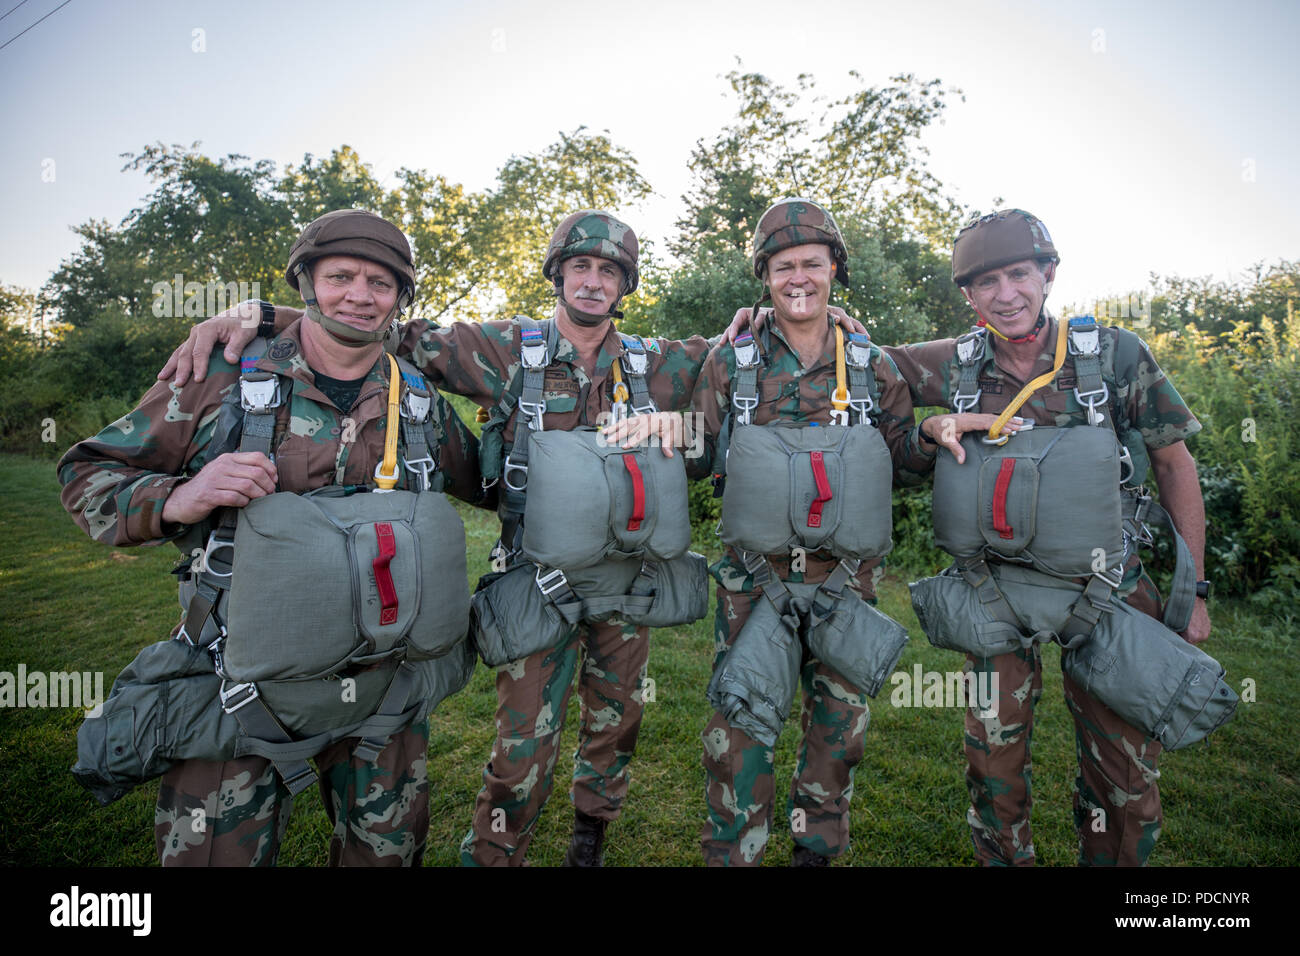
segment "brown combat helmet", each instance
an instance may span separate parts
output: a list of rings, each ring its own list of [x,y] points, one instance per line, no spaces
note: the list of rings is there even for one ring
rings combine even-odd
[[[573,213],[562,221],[552,236],[543,265],[543,276],[549,280],[558,281],[560,263],[569,258],[586,255],[608,259],[618,263],[624,271],[623,295],[633,292],[639,284],[638,260],[639,246],[635,231],[608,212],[588,209]]]
[[[376,262],[390,269],[403,287],[399,302],[409,304],[415,293],[415,276],[411,248],[403,232],[396,226],[379,216],[361,209],[340,209],[321,215],[305,227],[291,249],[285,277],[290,286],[298,291],[300,271],[316,259],[331,255],[355,256]]]
[[[1059,263],[1060,258],[1044,223],[1030,213],[1020,209],[1006,209],[974,219],[961,229],[954,241],[952,256],[953,281],[959,286],[965,287],[977,276],[990,270],[1028,259]]]
[[[785,249],[800,245],[817,243],[829,246],[835,267],[835,276],[843,285],[848,286],[847,249],[839,228],[830,213],[817,203],[801,198],[781,198],[761,215],[754,237],[753,250],[754,275],[762,280],[765,276],[767,259]]]

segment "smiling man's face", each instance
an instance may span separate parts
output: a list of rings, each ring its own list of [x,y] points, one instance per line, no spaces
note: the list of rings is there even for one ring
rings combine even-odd
[[[1033,330],[1045,300],[1047,277],[1037,260],[1027,259],[979,274],[961,291],[980,317],[993,326],[1005,337],[1012,339],[1026,335]]]

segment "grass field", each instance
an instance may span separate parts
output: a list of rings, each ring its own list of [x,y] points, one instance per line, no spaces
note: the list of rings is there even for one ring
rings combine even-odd
[[[61,510],[52,463],[0,455],[0,671],[101,671],[105,690],[142,645],[164,638],[178,617],[173,580],[167,573],[179,557],[174,548],[115,550],[88,540]],[[1215,630],[1208,648],[1224,664],[1235,688],[1253,679],[1256,696],[1208,744],[1167,755],[1160,762],[1166,826],[1151,863],[1163,866],[1272,866],[1300,864],[1300,750],[1295,722],[1300,686],[1294,618],[1266,620],[1245,603],[1217,602],[1212,608]],[[74,708],[0,709],[0,864],[82,866],[154,865],[152,824],[155,784],[146,784],[104,809],[70,777],[81,711]],[[853,806],[853,850],[842,862],[857,865],[970,865],[972,858],[967,828],[959,709],[892,707],[888,684],[874,703],[866,759],[858,768]],[[647,704],[625,813],[610,830],[608,865],[698,865],[703,796],[699,733],[711,713],[704,697],[712,646],[711,616],[691,627],[653,632],[649,671],[656,684],[655,700]],[[493,674],[480,665],[468,689],[444,703],[431,720],[429,767],[432,818],[427,865],[451,865],[466,828],[492,738]],[[1063,702],[1058,651],[1045,653],[1045,692],[1035,731],[1035,842],[1041,864],[1073,865],[1076,850],[1069,801],[1074,762],[1072,724]],[[895,571],[883,583],[881,609],[909,626],[912,638],[899,669],[959,670],[959,655],[929,647],[908,602],[905,577]],[[299,798],[281,863],[318,866],[324,862],[329,827],[313,788]],[[557,788],[539,823],[529,856],[534,865],[558,865],[567,845],[572,817],[561,763]],[[471,551],[470,581],[476,581],[495,533],[491,516],[464,510]],[[797,728],[788,725],[777,752],[778,793],[789,782]],[[770,865],[789,862],[793,843],[778,824],[766,857]],[[577,713],[576,697],[571,705],[563,749],[573,751]]]

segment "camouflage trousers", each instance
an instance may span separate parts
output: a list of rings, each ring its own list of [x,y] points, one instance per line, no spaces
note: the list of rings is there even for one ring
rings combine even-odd
[[[1078,771],[1072,792],[1080,865],[1144,865],[1159,835],[1161,820],[1157,762],[1162,745],[1124,722],[1118,715],[1078,686],[1066,673],[1063,680],[1066,703],[1074,720]],[[1032,865],[1036,860],[1030,825],[1033,710],[1042,693],[1041,660],[1037,644],[1030,649],[983,660],[968,656],[966,670],[997,675],[999,694],[995,716],[974,706],[967,711],[965,745],[968,762],[967,781],[973,805],[967,814],[977,857],[985,865]]]
[[[648,630],[611,620],[603,623],[583,623],[568,644],[500,667],[497,673],[496,741],[483,775],[483,786],[477,797],[471,829],[461,844],[461,861],[467,865],[523,865],[533,829],[550,794],[561,734],[576,671],[581,708],[578,746],[574,756],[572,799],[576,811],[610,822],[618,817],[630,783],[629,763],[633,755],[643,712],[642,690],[649,650]]]
[[[176,765],[161,777],[155,820],[155,842],[163,867],[196,866],[274,866],[292,811],[293,799],[266,758],[249,756],[226,761],[187,760]],[[427,777],[428,722],[422,719],[394,736],[372,764],[352,755],[355,737],[332,744],[315,757],[323,803],[334,830],[329,844],[329,866],[420,866],[429,828],[429,799]]]
[[[849,813],[855,767],[863,760],[869,714],[867,697],[818,660],[807,657],[806,651],[801,671],[802,703],[800,722],[802,734],[787,804],[787,817],[795,843],[830,858],[845,853],[849,846]],[[702,733],[708,814],[701,832],[701,845],[707,866],[745,866],[761,864],[771,830],[775,792],[773,749],[751,738],[715,712]],[[719,586],[715,630],[715,670],[762,596],[762,592],[736,593]]]

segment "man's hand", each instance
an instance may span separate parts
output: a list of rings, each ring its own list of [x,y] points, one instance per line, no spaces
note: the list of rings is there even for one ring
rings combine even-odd
[[[606,426],[601,433],[607,444],[618,444],[623,448],[634,448],[643,445],[652,434],[656,437],[665,457],[673,457],[673,447],[684,444],[684,424],[681,414],[676,412],[657,412],[648,414],[638,414]]]
[[[261,452],[225,453],[206,465],[193,478],[177,485],[165,501],[162,514],[163,521],[175,524],[191,525],[207,517],[215,508],[224,506],[243,507],[253,499],[275,492],[277,477],[275,465]]]
[[[191,328],[188,338],[174,351],[156,378],[160,381],[171,380],[177,387],[185,385],[192,373],[195,382],[201,382],[205,378],[210,355],[216,343],[227,342],[224,353],[227,361],[238,366],[244,346],[255,338],[261,318],[260,305],[255,301],[245,301]]]
[[[960,442],[963,435],[968,432],[987,432],[993,425],[999,416],[983,413],[951,413],[927,417],[921,423],[921,432],[933,444],[937,444],[949,450],[954,456],[959,464],[963,464],[966,456],[965,450]],[[1013,435],[1026,424],[1026,420],[1019,417],[1013,417],[1002,427],[1001,435]]]
[[[1182,637],[1193,645],[1197,645],[1208,639],[1211,631],[1211,625],[1205,599],[1197,598],[1194,603],[1193,613],[1187,629],[1181,633]]]
[[[732,344],[740,332],[750,325],[751,308],[743,308],[736,311],[731,322],[723,333],[727,343]],[[837,306],[828,306],[827,313],[838,324],[848,332],[867,333],[866,327]],[[758,332],[766,321],[770,320],[772,309],[764,308],[759,310],[758,317],[753,323],[753,331]]]

